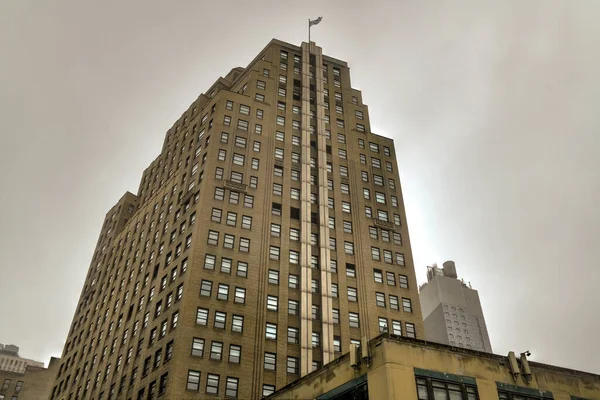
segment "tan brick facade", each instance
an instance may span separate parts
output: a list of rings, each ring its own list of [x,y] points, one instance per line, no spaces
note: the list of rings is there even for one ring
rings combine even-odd
[[[54,386],[54,399],[168,399],[232,397],[258,398],[293,381],[324,362],[340,356],[351,340],[377,336],[384,317],[390,331],[423,337],[423,326],[393,140],[371,133],[367,106],[362,103],[361,93],[351,87],[347,63],[321,54],[319,46],[304,44],[300,48],[274,39],[246,68],[235,68],[198,98],[167,133],[162,152],[144,172],[137,196],[127,193],[107,214],[63,354],[61,369]],[[358,327],[351,327],[350,317],[357,317]]]
[[[0,400],[46,400],[50,394],[53,386],[61,359],[51,358],[48,368],[38,366],[28,365],[22,373],[5,371],[0,370]]]

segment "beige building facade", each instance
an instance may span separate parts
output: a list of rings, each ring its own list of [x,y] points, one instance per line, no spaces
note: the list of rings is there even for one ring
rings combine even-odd
[[[48,368],[44,368],[43,362],[36,365],[28,364],[23,371],[14,371],[0,370],[0,400],[44,400],[49,399],[61,359],[55,358],[51,358]]]
[[[508,357],[387,334],[382,334],[365,345],[366,352],[360,348],[356,349],[356,358],[347,353],[333,362],[274,393],[267,400],[315,399],[320,400],[365,400],[370,399],[411,400],[600,400],[600,379],[599,375],[529,361],[526,354],[516,355],[511,351]]]
[[[53,390],[52,399],[260,398],[338,358],[347,346],[386,331],[409,337],[424,338],[424,333],[405,212],[393,140],[371,133],[368,110],[359,91],[351,87],[349,69],[345,62],[322,54],[322,49],[313,43],[296,46],[273,39],[246,68],[235,68],[196,99],[166,134],[162,152],[144,172],[137,195],[127,192],[107,214],[65,346],[60,369]]]

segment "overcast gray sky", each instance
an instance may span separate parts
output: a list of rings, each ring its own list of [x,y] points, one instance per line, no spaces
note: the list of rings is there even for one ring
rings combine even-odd
[[[0,342],[21,345],[21,355],[45,361],[60,355],[104,215],[126,190],[136,193],[142,171],[159,154],[165,132],[195,98],[234,66],[246,66],[273,37],[296,44],[306,40],[306,19],[324,16],[311,35],[327,54],[349,62],[353,86],[363,91],[363,100],[369,107],[374,132],[395,138],[418,278],[423,282],[427,264],[454,259],[459,273],[479,291],[495,353],[531,350],[533,360],[600,373],[600,349],[597,338],[600,327],[600,274],[593,255],[599,238],[600,168],[600,2],[591,0],[421,1],[162,1],[0,0]]]

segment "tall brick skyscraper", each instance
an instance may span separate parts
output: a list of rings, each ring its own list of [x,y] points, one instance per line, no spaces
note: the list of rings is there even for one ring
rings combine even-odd
[[[246,68],[234,68],[197,99],[167,133],[161,153],[144,172],[137,196],[127,192],[106,216],[64,350],[52,399],[180,399],[225,397],[260,398],[347,352],[349,342],[376,336],[382,330],[408,336],[423,337],[423,326],[393,141],[371,133],[367,107],[362,102],[361,93],[351,87],[347,63],[324,55],[314,43],[296,46],[273,39]]]

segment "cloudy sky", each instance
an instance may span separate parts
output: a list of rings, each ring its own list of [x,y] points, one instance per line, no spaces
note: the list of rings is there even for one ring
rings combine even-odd
[[[600,346],[596,345],[600,324],[600,274],[593,257],[595,244],[600,238],[600,77],[600,3],[594,0],[418,1],[262,1],[140,0],[95,2],[76,0],[0,0],[0,310],[0,342],[21,345],[21,355],[45,361],[60,354],[105,213],[128,190],[136,193],[142,171],[159,152],[165,132],[195,98],[234,66],[246,66],[273,37],[296,44],[306,39],[306,19],[324,16],[311,36],[327,54],[350,62],[353,86],[362,90],[375,132],[395,139],[419,281],[425,280],[426,264],[455,259],[459,274],[479,290],[495,353],[531,350],[533,360],[600,373]]]

